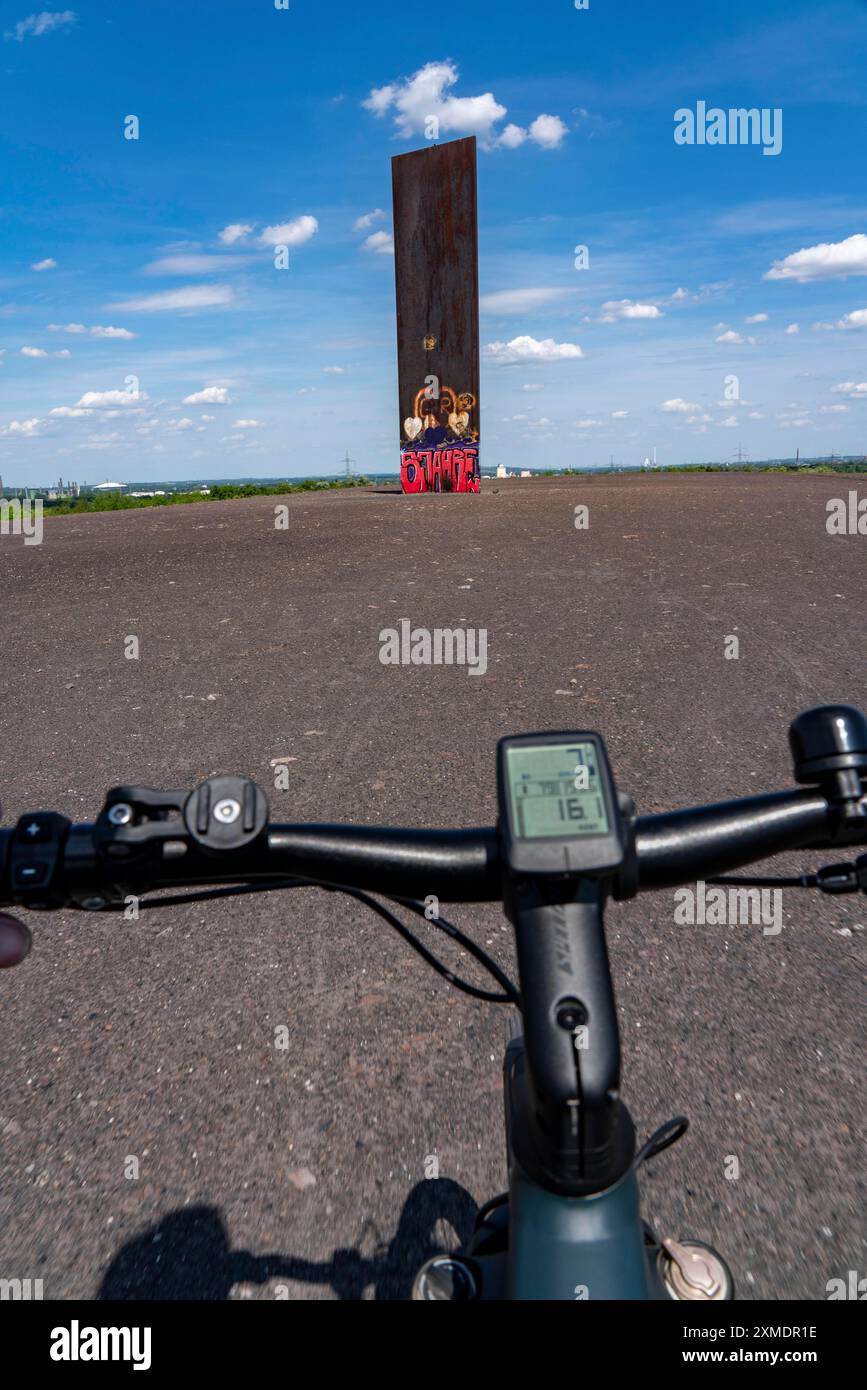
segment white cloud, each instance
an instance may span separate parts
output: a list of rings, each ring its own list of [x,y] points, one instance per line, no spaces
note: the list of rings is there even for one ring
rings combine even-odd
[[[394,255],[394,245],[393,234],[380,230],[367,237],[363,243],[363,249],[379,254]]]
[[[354,224],[354,231],[360,231],[368,230],[373,224],[373,223],[386,215],[382,209],[377,208],[372,211],[357,218]]]
[[[218,255],[206,255],[180,254],[161,258],[147,264],[143,269],[143,273],[151,275],[202,275],[221,272],[228,266],[239,263],[234,259]]]
[[[602,305],[603,315],[599,322],[609,323],[621,320],[644,319],[655,319],[664,316],[656,305],[634,302],[628,299],[607,301]]]
[[[568,130],[558,116],[543,115],[537,117],[526,131],[511,124],[498,136],[495,127],[507,115],[507,108],[498,103],[491,92],[469,97],[457,97],[452,91],[459,79],[458,69],[452,61],[434,62],[426,64],[412,75],[373,90],[362,105],[380,119],[392,111],[397,133],[404,138],[425,134],[432,117],[437,120],[441,134],[476,135],[484,148],[493,148],[497,143],[513,149],[529,138],[543,149],[554,149],[561,143]]]
[[[42,12],[28,16],[23,20],[17,22],[13,30],[7,32],[4,37],[8,40],[13,39],[20,42],[29,35],[36,37],[41,36],[54,30],[73,24],[77,21],[76,13],[70,10],[60,12]]]
[[[33,437],[39,434],[42,421],[35,417],[30,419],[21,421],[15,420],[10,421],[9,427],[0,429],[0,434],[18,434],[27,437]]]
[[[317,219],[310,215],[303,215],[290,222],[269,226],[264,229],[259,238],[260,245],[274,247],[282,245],[289,247],[297,247],[306,243],[317,233],[319,226]]]
[[[345,368],[338,366],[330,366],[322,368],[323,374],[337,375],[345,374]]]
[[[792,335],[800,333],[800,327],[798,323],[791,323],[786,327],[785,332],[788,335]]]
[[[728,330],[716,338],[715,341],[721,344],[742,344],[744,340],[740,333],[733,330]]]
[[[834,386],[831,390],[835,393],[844,394],[853,399],[857,399],[862,398],[867,399],[867,381],[858,383],[847,381]]]
[[[138,336],[127,329],[100,325],[95,325],[88,329],[86,325],[78,323],[70,323],[63,325],[53,323],[48,325],[48,331],[55,332],[62,332],[68,334],[85,334],[89,332],[91,336],[98,338],[131,340]]]
[[[545,114],[541,114],[533,121],[529,127],[528,133],[531,140],[544,149],[555,149],[560,145],[568,132],[568,128],[559,117]]]
[[[739,422],[737,416],[733,415],[719,422],[720,427],[732,428],[737,426]]]
[[[75,406],[82,408],[90,408],[117,405],[126,405],[136,402],[149,400],[147,393],[113,389],[101,392],[92,391],[84,393]],[[60,412],[51,411],[52,414]]]
[[[744,323],[751,324],[767,322],[769,317],[767,313],[756,313],[745,318]]]
[[[72,354],[69,349],[60,349],[62,350],[55,351],[52,355],[56,357],[63,358],[70,358]]]
[[[762,412],[755,410],[749,412],[749,418],[759,420],[766,418]]]
[[[217,418],[212,415],[208,414],[202,414],[200,418],[204,421],[208,422],[212,422]]]
[[[89,416],[93,413],[92,409],[76,407],[62,406],[50,410],[49,414],[52,416],[74,418]]]
[[[510,314],[533,310],[569,296],[575,292],[570,289],[538,287],[501,291],[481,296],[480,306],[483,311],[498,314]]]
[[[504,364],[520,362],[550,362],[581,358],[583,354],[582,349],[577,344],[567,343],[556,343],[553,339],[537,340],[530,336],[517,336],[508,342],[495,342],[487,345],[486,352],[490,360]]]
[[[103,339],[114,339],[129,340],[133,339],[137,336],[127,329],[110,326],[94,325],[90,330],[90,334],[95,337]]]
[[[521,390],[528,392],[533,392],[543,390],[544,388],[543,384],[539,383],[530,383],[522,385]]]
[[[184,398],[181,404],[190,405],[206,404],[211,405],[222,405],[231,403],[227,387],[209,386]]]
[[[511,149],[517,148],[529,140],[533,142],[543,149],[555,149],[561,144],[568,132],[568,128],[558,116],[539,115],[526,130],[513,123],[507,125],[496,143],[500,147]]]
[[[185,431],[193,427],[193,421],[186,417],[177,420],[173,419],[167,421],[167,428],[176,431]]]
[[[673,294],[671,297],[673,301],[677,301],[685,299],[689,297],[689,293],[685,288],[679,287]]]
[[[385,114],[396,96],[398,89],[394,84],[388,84],[380,88],[373,88],[369,97],[362,104],[365,108],[370,110],[379,117]]]
[[[47,270],[57,268],[57,262],[52,258],[47,258],[31,265],[31,269],[38,272]]]
[[[254,230],[255,224],[235,223],[237,224],[230,224],[223,228],[219,234],[219,240],[223,245],[231,246],[244,239]]]
[[[232,428],[236,430],[244,430],[255,429],[263,427],[263,422],[253,419],[240,419],[233,422]]]
[[[819,408],[819,413],[827,414],[848,413],[851,408],[841,403],[837,404],[829,405],[824,405]]]
[[[699,405],[687,401],[682,398],[673,398],[662,403],[659,407],[660,411],[667,413],[677,413],[692,414],[702,411]]]
[[[625,410],[619,410],[612,413],[612,419],[620,419],[628,417],[629,412]]]
[[[120,302],[107,307],[142,312],[156,312],[177,310],[181,311],[226,306],[234,300],[234,293],[231,287],[226,285],[214,285],[210,286],[189,286]]]
[[[575,422],[575,426],[580,429],[587,429],[597,427],[602,423],[600,420],[592,418],[584,418]]]
[[[28,346],[22,346],[20,350],[20,355],[32,358],[42,358],[47,357],[47,353],[44,349]]]
[[[516,148],[525,143],[528,137],[527,131],[521,127],[513,123],[509,123],[504,129],[498,141],[499,145],[505,148]]]
[[[763,276],[764,280],[795,280],[801,283],[812,281],[867,274],[867,234],[856,234],[837,243],[820,243],[814,246],[801,249],[772,264],[772,268]]]
[[[843,329],[858,329],[867,327],[867,308],[856,310],[847,314],[837,323],[837,327]]]
[[[363,105],[381,118],[390,108],[394,108],[396,128],[402,137],[425,133],[425,128],[432,116],[436,118],[443,133],[475,134],[484,142],[491,143],[493,126],[506,115],[506,108],[498,104],[490,92],[474,97],[458,97],[447,93],[458,81],[458,70],[452,62],[429,62],[410,77],[372,91]]]

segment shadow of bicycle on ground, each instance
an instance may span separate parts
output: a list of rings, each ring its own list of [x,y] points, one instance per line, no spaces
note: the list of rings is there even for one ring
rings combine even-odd
[[[220,1211],[210,1206],[189,1207],[169,1214],[155,1227],[125,1244],[108,1267],[96,1298],[101,1301],[228,1300],[233,1286],[240,1284],[261,1285],[274,1279],[330,1287],[340,1301],[360,1301],[369,1288],[375,1301],[402,1301],[410,1298],[413,1278],[423,1262],[445,1248],[434,1229],[443,1221],[453,1228],[462,1246],[472,1235],[477,1205],[465,1188],[448,1178],[420,1181],[410,1192],[391,1242],[383,1243],[372,1221],[365,1221],[356,1247],[335,1250],[329,1262],[318,1262],[281,1254],[255,1255],[247,1251],[232,1251]],[[374,1240],[373,1254],[365,1255],[360,1247]]]

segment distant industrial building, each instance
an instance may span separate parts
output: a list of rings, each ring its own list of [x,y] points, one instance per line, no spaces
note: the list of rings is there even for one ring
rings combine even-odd
[[[56,484],[47,488],[33,487],[13,489],[12,495],[38,498],[42,497],[47,500],[59,500],[65,498],[76,498],[80,496],[81,486],[78,482],[64,482],[61,477]],[[2,476],[0,476],[0,497],[5,496]]]
[[[76,482],[69,482],[65,483],[61,477],[57,484],[47,489],[45,494],[46,500],[59,500],[65,498],[77,498],[80,494],[80,484]]]

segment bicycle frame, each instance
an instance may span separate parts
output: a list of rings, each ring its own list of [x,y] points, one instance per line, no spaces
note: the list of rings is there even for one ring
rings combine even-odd
[[[646,1301],[667,1297],[657,1266],[658,1245],[641,1222],[637,1178],[633,1169],[608,1190],[587,1197],[569,1198],[546,1190],[524,1174],[509,1151],[510,1186],[508,1207],[497,1208],[489,1222],[482,1225],[465,1251],[478,1280],[478,1297],[483,1300],[606,1300]],[[507,1048],[506,1071],[523,1045],[520,1039]],[[486,1254],[485,1243],[499,1238],[503,1248]]]

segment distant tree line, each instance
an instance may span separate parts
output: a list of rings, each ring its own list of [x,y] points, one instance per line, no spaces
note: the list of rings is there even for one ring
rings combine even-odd
[[[146,507],[154,507],[227,500],[262,495],[283,495],[290,493],[318,491],[366,485],[368,481],[363,475],[329,480],[305,480],[298,482],[283,481],[272,484],[213,484],[207,494],[201,491],[175,492],[160,496],[138,498],[120,493],[99,494],[70,499],[44,500],[45,512],[55,515],[108,512]]]

